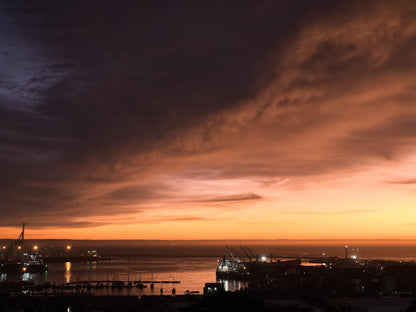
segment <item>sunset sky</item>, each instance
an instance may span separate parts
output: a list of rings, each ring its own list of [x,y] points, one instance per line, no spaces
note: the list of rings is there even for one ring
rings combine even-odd
[[[21,1],[0,1],[0,238],[17,238],[22,221],[27,223],[27,238],[110,239],[229,239],[416,238],[416,1],[297,1]]]

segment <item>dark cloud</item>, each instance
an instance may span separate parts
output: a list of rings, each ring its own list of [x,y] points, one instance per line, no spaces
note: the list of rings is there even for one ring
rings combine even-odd
[[[209,221],[214,221],[214,222],[219,220],[219,218],[212,218],[193,216],[164,216],[162,217],[157,218],[153,218],[146,220],[138,220],[133,223],[141,223],[158,224],[166,222],[188,222]]]
[[[159,224],[167,222],[185,222],[189,221],[192,222],[205,221],[203,222],[212,221],[218,221],[218,218],[211,218],[195,216],[187,216],[183,215],[179,216],[171,216],[167,215],[167,216],[136,219],[129,218],[131,219],[121,220],[118,218],[111,218],[103,220],[97,221],[76,221],[66,220],[58,218],[52,223],[47,217],[43,220],[40,218],[33,218],[35,219],[28,218],[24,219],[29,223],[31,229],[42,229],[49,228],[47,229],[60,228],[81,228],[98,227],[110,225],[119,225],[144,224]],[[15,227],[18,221],[19,220],[7,220],[1,223],[2,226],[11,227]]]
[[[305,215],[321,215],[342,214],[340,215],[357,214],[368,213],[372,211],[368,209],[353,209],[347,210],[333,209],[335,210],[321,211],[317,210],[309,211],[296,211],[298,210],[290,211],[280,211],[280,213],[284,214]]]
[[[392,184],[396,184],[411,185],[416,184],[416,179],[409,178],[411,179],[403,179],[391,181],[389,181],[386,183]]]
[[[200,202],[212,203],[219,202],[217,203],[224,202],[235,202],[246,201],[257,200],[262,198],[261,196],[254,193],[248,193],[246,194],[238,194],[225,196],[210,198],[196,199],[193,201]]]
[[[80,184],[106,181],[129,180],[126,171],[132,164],[129,159],[163,149],[175,135],[197,124],[213,113],[239,105],[241,100],[255,96],[257,79],[265,73],[267,64],[264,60],[270,48],[286,36],[286,23],[295,19],[284,11],[275,11],[272,15],[269,9],[249,2],[240,5],[219,3],[215,5],[208,3],[185,5],[162,3],[147,4],[127,3],[121,6],[108,2],[92,2],[84,3],[43,1],[37,4],[8,2],[2,6],[1,14],[7,18],[9,28],[3,28],[10,55],[20,50],[25,59],[14,64],[15,78],[4,77],[0,80],[15,97],[19,95],[18,89],[29,90],[36,95],[36,103],[25,110],[18,109],[12,102],[4,99],[1,104],[1,129],[6,132],[0,136],[1,154],[5,159],[2,163],[2,207],[8,207],[9,215],[24,213],[38,215],[42,210],[61,211],[80,204]],[[124,192],[116,191],[106,197],[116,197],[125,201],[133,199]],[[296,6],[282,3],[277,6],[293,11]],[[38,58],[43,51],[48,54],[49,62]],[[148,194],[136,193],[134,200],[144,199]],[[21,68],[30,63],[34,70],[27,72]],[[143,162],[148,164],[148,158],[144,156]],[[20,44],[16,47],[12,46],[14,41]]]
[[[352,166],[358,162],[368,163],[373,155],[393,159],[406,153],[415,143],[414,75],[416,38],[414,4],[409,1],[367,1],[249,1],[176,3],[170,2],[127,2],[122,5],[109,1],[42,1],[34,3],[9,1],[0,6],[0,38],[2,42],[0,68],[0,211],[5,218],[0,225],[10,225],[24,217],[39,226],[56,223],[79,227],[98,226],[94,222],[78,220],[96,215],[108,216],[145,211],[147,203],[175,201],[222,204],[263,199],[255,190],[215,190],[197,189],[194,194],[180,194],[180,187],[173,187],[175,178],[218,180],[245,178],[274,180],[323,174]]]

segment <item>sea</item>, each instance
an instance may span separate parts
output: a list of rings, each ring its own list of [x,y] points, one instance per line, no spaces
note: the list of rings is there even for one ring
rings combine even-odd
[[[61,285],[65,283],[100,281],[110,284],[114,281],[134,282],[139,281],[154,281],[154,286],[153,290],[148,283],[146,288],[94,288],[87,290],[97,295],[158,295],[162,294],[167,295],[174,293],[179,294],[190,293],[202,293],[205,283],[212,282],[223,282],[226,290],[233,291],[247,287],[246,282],[232,281],[218,281],[215,274],[219,259],[232,254],[243,260],[247,260],[251,254],[260,258],[264,257],[268,262],[272,256],[275,262],[278,259],[288,259],[296,257],[309,257],[332,256],[345,257],[346,253],[350,256],[369,259],[383,259],[403,261],[416,261],[416,242],[410,241],[358,241],[350,242],[346,245],[343,241],[209,241],[110,241],[32,240],[25,242],[26,247],[38,246],[37,251],[45,256],[57,256],[74,255],[93,253],[105,259],[100,260],[81,262],[71,262],[49,263],[47,273],[27,273],[17,276],[0,274],[0,281],[20,279],[26,281],[33,281],[35,285],[47,282],[53,285]],[[71,247],[70,251],[66,250],[67,245]],[[248,246],[248,251],[242,246]]]

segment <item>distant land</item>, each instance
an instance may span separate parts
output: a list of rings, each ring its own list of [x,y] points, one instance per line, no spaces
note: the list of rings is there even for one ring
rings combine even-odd
[[[257,244],[261,243],[282,244],[287,244],[291,245],[296,244],[332,244],[339,245],[352,243],[381,244],[401,244],[405,245],[410,244],[416,244],[416,238],[391,238],[369,239],[350,239],[346,238],[344,239],[340,238],[334,239],[225,239],[219,240],[215,239],[177,240],[149,239],[108,239],[104,240],[96,239],[85,239],[81,240],[77,239],[39,239],[32,238],[24,240],[28,242],[30,241],[61,242],[67,242],[71,241],[80,243],[87,242],[105,243],[106,242],[118,242],[127,244],[136,243],[153,243],[158,244],[158,243],[195,244],[213,244],[217,245],[232,244]],[[10,241],[14,238],[0,238],[0,241]]]
[[[285,257],[320,256],[324,255],[341,257],[345,257],[345,245],[348,245],[350,255],[354,254],[363,258],[391,258],[416,259],[416,240],[383,239],[369,240],[328,239],[324,240],[292,240],[288,239],[270,240],[98,240],[44,239],[26,239],[25,243],[26,247],[37,245],[41,254],[57,254],[62,253],[67,245],[71,245],[71,251],[73,255],[84,253],[90,250],[96,250],[100,255],[111,256],[192,256],[199,257],[204,256],[221,257],[228,254],[226,246],[231,246],[238,256],[245,256],[239,245],[247,245],[256,254],[263,256]],[[12,240],[8,239],[0,240],[0,245],[6,245]]]

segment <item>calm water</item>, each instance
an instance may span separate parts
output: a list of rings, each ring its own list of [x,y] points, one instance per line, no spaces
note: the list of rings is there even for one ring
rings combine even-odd
[[[49,264],[49,271],[44,274],[37,273],[33,274],[25,273],[22,278],[24,280],[32,280],[37,284],[48,282],[52,284],[60,284],[81,281],[111,281],[115,280],[128,281],[149,280],[160,281],[178,281],[182,282],[178,284],[165,283],[161,284],[155,283],[154,290],[150,290],[150,283],[147,288],[117,289],[106,288],[100,289],[90,289],[97,295],[159,295],[162,287],[164,294],[171,294],[173,286],[178,294],[184,294],[185,290],[202,292],[205,282],[216,282],[215,272],[217,264],[217,257],[158,257],[119,257],[112,260],[96,262],[72,263],[55,263]],[[235,290],[245,286],[245,283],[235,282],[224,282],[227,289],[231,290]],[[17,279],[18,277],[2,274],[0,279]]]
[[[143,241],[118,243],[110,242],[94,242],[72,241],[74,254],[93,248],[103,255],[113,255],[114,259],[110,261],[75,263],[55,263],[49,264],[49,271],[45,274],[25,274],[21,277],[8,276],[4,274],[0,275],[0,280],[22,279],[27,280],[32,280],[37,284],[48,282],[52,284],[60,284],[81,281],[111,281],[115,280],[130,281],[144,280],[165,281],[179,280],[181,284],[156,284],[153,291],[149,287],[142,289],[137,288],[129,289],[91,289],[98,295],[127,295],[125,294],[140,295],[160,294],[160,288],[163,287],[164,294],[170,294],[174,286],[177,294],[183,294],[186,290],[202,292],[205,282],[216,282],[215,272],[218,259],[227,253],[224,244],[195,244],[172,242],[168,242],[156,244]],[[282,256],[317,257],[322,255],[344,257],[345,253],[345,248],[343,244],[333,244],[323,245],[311,244],[299,245],[265,243],[249,246],[253,253],[263,256]],[[402,260],[416,260],[416,245],[410,244],[391,245],[387,244],[361,245],[356,244],[348,247],[349,255],[356,255],[361,258],[370,258]],[[225,288],[229,290],[235,290],[247,285],[237,282],[225,282]],[[240,246],[236,244],[231,246],[239,255],[243,256]],[[62,247],[56,243],[53,247],[58,251],[68,242],[64,242]]]

